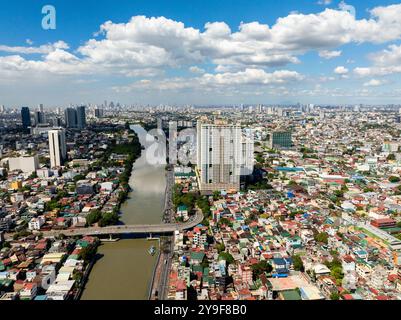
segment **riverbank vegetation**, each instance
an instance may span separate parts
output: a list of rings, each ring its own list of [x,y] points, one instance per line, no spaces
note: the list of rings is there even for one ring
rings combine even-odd
[[[117,143],[114,139],[111,144],[107,149],[98,163],[98,167],[106,167],[112,165],[118,165],[118,164],[110,160],[112,155],[113,154],[125,156],[124,165],[124,170],[118,177],[121,190],[118,195],[118,205],[114,208],[112,212],[106,212],[102,213],[99,211],[95,210],[90,213],[87,218],[87,224],[92,225],[96,223],[101,227],[103,227],[117,224],[119,220],[120,207],[126,200],[130,191],[129,180],[130,179],[135,161],[141,156],[142,146],[136,133],[132,131],[129,136],[129,141],[127,142],[117,144]],[[129,128],[128,124],[125,128]]]
[[[188,212],[193,212],[195,207],[199,208],[202,212],[205,218],[203,222],[207,226],[210,215],[210,207],[209,198],[206,196],[202,196],[198,193],[192,193],[194,192],[186,193],[182,193],[182,185],[176,184],[173,190],[173,203],[176,211],[179,206],[184,205],[188,208]]]

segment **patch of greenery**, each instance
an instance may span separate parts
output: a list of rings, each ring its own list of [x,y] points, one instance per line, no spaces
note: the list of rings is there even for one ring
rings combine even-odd
[[[302,260],[300,256],[298,255],[294,255],[293,258],[293,262],[294,268],[297,272],[298,271],[304,272],[305,268],[304,270],[304,265]]]
[[[315,241],[326,244],[328,244],[328,239],[329,237],[327,233],[326,232],[322,232],[314,236]]]
[[[271,273],[273,269],[271,265],[265,260],[263,260],[258,263],[251,266],[253,277],[254,280],[258,279],[260,275],[264,274],[265,273]]]
[[[220,253],[218,259],[221,260],[225,260],[227,264],[228,265],[234,263],[235,260],[234,260],[233,256],[229,253],[224,251]]]

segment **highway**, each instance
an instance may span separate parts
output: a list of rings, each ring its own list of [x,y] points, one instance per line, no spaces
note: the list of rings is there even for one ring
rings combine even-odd
[[[166,253],[160,246],[161,252],[156,266],[155,273],[155,277],[152,284],[150,294],[150,299],[152,300],[156,299],[161,300],[165,300],[167,296],[169,274],[174,251],[174,235],[165,238],[165,241],[170,243],[169,248]],[[165,204],[165,208],[163,220],[166,223],[170,223],[174,218],[174,209],[172,200],[173,196],[174,176],[174,170],[167,170],[166,178],[167,182]],[[158,296],[154,296],[156,291],[158,292]]]
[[[173,234],[172,236],[168,238],[170,244],[169,253],[161,253],[161,260],[159,261],[161,274],[159,280],[152,285],[158,288],[159,295],[158,299],[162,300],[166,300],[168,291],[168,283],[170,270],[174,252],[174,244],[175,238]],[[174,218],[174,213],[173,200],[172,202],[173,196],[174,177],[174,170],[167,170],[167,180],[166,203],[166,207],[165,216],[168,218],[163,222],[170,223]],[[199,215],[202,213],[196,213]]]

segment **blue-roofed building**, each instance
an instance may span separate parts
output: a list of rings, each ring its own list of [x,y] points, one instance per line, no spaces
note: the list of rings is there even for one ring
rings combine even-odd
[[[289,270],[292,263],[292,259],[290,258],[274,258],[273,261],[273,266],[276,272],[276,273],[280,274],[285,273],[289,273]]]

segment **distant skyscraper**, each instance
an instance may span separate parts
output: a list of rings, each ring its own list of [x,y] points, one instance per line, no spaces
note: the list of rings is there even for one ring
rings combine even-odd
[[[28,107],[22,107],[21,110],[21,115],[23,128],[26,129],[31,126],[31,124],[30,111]]]
[[[67,128],[76,128],[77,126],[77,113],[76,109],[72,108],[67,108],[65,111],[65,123]]]
[[[48,132],[49,138],[49,146],[50,156],[51,168],[60,167],[64,162],[66,158],[66,144],[65,133],[64,129],[58,129],[56,130],[51,130]]]
[[[98,118],[102,118],[104,114],[104,110],[100,108],[96,108],[95,111],[95,117]]]
[[[55,127],[61,127],[62,123],[61,119],[58,117],[54,117],[52,120],[52,125]]]
[[[203,124],[198,121],[197,132],[197,148],[198,152],[197,157],[198,166],[200,181],[200,190],[205,193],[217,190],[233,190],[238,191],[240,187],[240,177],[242,149],[241,136],[241,129],[239,126],[220,124]]]
[[[35,119],[36,125],[45,123],[45,117],[43,112],[39,111],[35,111]]]
[[[43,104],[39,104],[38,108],[40,112],[44,113],[42,112],[44,112],[44,108]]]
[[[77,127],[80,129],[82,129],[86,127],[86,115],[85,106],[80,106],[76,108],[77,116]]]
[[[157,128],[158,130],[162,130],[163,126],[163,122],[162,118],[157,118]]]

